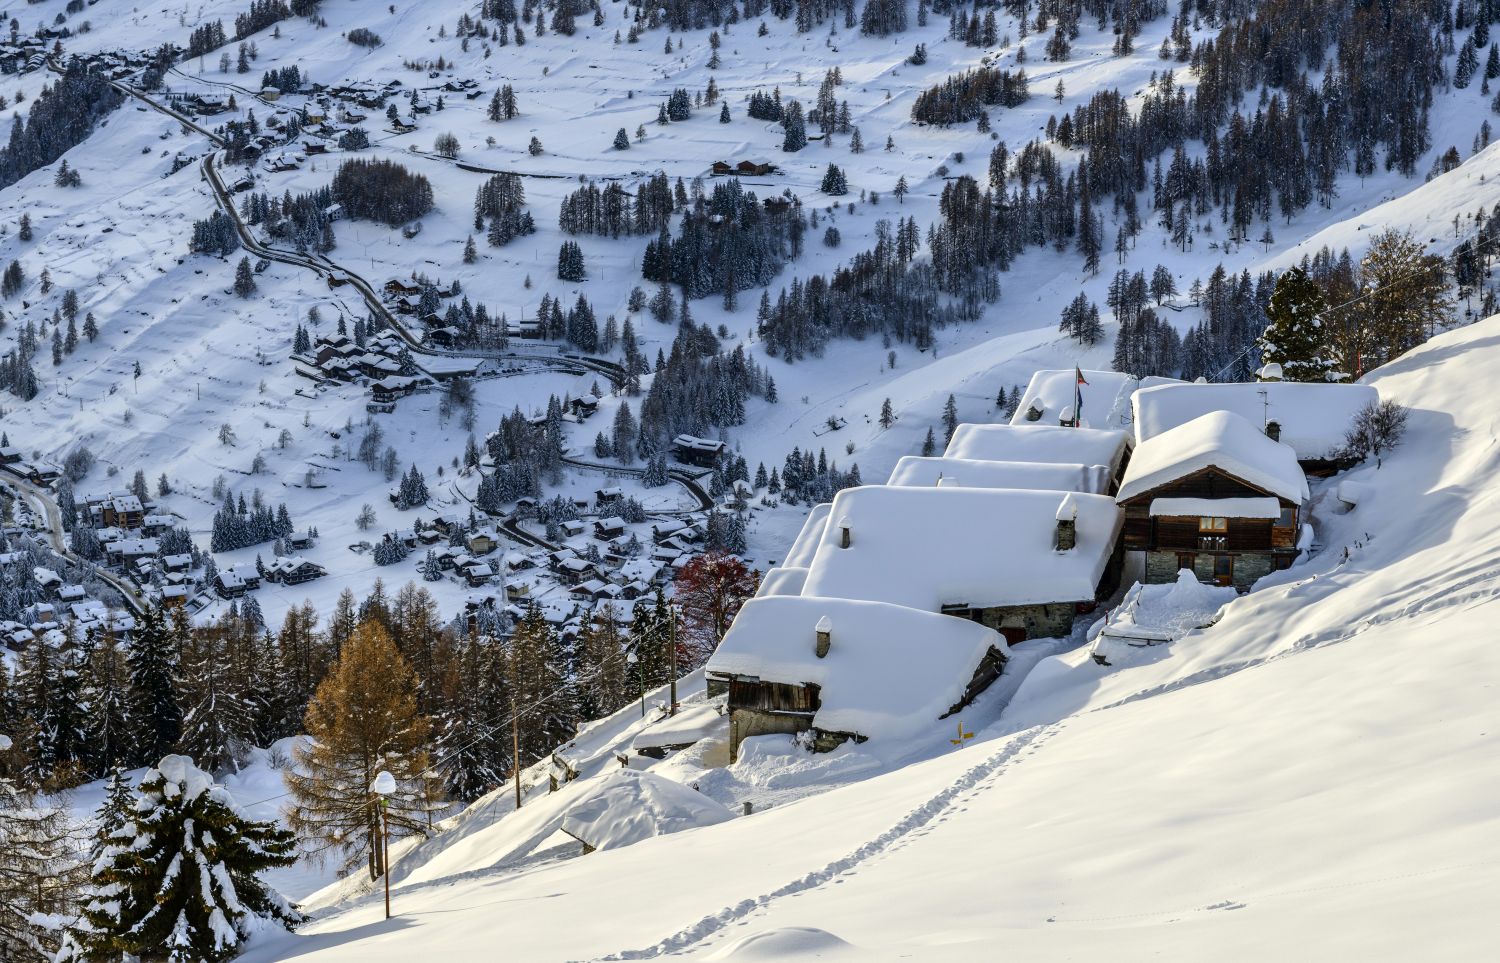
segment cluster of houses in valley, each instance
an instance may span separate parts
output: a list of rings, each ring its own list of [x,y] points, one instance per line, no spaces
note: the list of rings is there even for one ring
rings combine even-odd
[[[1372,386],[1266,381],[1209,385],[1072,369],[1035,374],[1008,424],[959,424],[941,457],[902,457],[885,485],[851,488],[813,509],[782,563],[768,571],[706,667],[710,696],[727,696],[732,757],[746,737],[797,733],[823,751],[852,740],[910,738],[969,705],[1003,671],[1013,647],[1035,639],[1071,637],[1076,623],[1107,605],[1126,581],[1163,584],[1187,576],[1228,591],[1247,592],[1259,578],[1294,565],[1311,547],[1308,479],[1348,467],[1343,440],[1358,411],[1379,399]]]
[[[706,533],[701,521],[674,518],[634,524],[607,512],[625,496],[618,486],[596,489],[593,499],[574,499],[578,511],[592,510],[594,516],[560,521],[558,543],[522,546],[472,517],[448,514],[384,536],[400,540],[409,550],[426,552],[419,567],[435,566],[437,577],[460,581],[470,589],[465,606],[506,612],[512,619],[520,619],[532,605],[567,639],[591,621],[602,618],[623,625],[631,620],[635,602],[664,588],[701,549]],[[524,511],[534,500],[523,497],[517,507]],[[641,539],[649,531],[650,545]]]
[[[320,384],[356,384],[368,387],[370,394],[367,410],[378,413],[393,411],[397,400],[453,378],[480,376],[490,367],[484,359],[451,355],[422,355],[414,357],[406,341],[388,329],[370,336],[362,345],[345,334],[323,335],[313,340],[307,351],[292,353],[291,358],[295,372]]]

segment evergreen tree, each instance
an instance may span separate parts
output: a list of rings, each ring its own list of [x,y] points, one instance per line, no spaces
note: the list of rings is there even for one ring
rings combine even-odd
[[[1293,266],[1280,276],[1265,312],[1269,322],[1256,344],[1264,364],[1276,363],[1282,367],[1282,377],[1289,381],[1325,381],[1335,362],[1326,356],[1327,342],[1320,314],[1326,305],[1321,290],[1300,267]]]
[[[228,792],[184,755],[167,755],[143,777],[137,801],[123,823],[104,840],[92,874],[93,895],[70,939],[75,944],[62,958],[87,960],[143,957],[177,963],[213,963],[235,957],[250,934],[269,920],[291,929],[302,916],[258,877],[264,870],[291,865],[296,859],[295,836],[271,823],[247,819]]]
[[[233,290],[234,294],[242,299],[249,298],[256,290],[256,284],[251,264],[248,257],[242,257],[236,268]]]
[[[182,715],[177,698],[176,685],[182,633],[177,630],[186,623],[175,608],[171,617],[158,605],[148,605],[142,616],[140,625],[133,636],[127,660],[133,697],[131,716],[136,722],[136,760],[160,758],[176,747],[182,731]]]

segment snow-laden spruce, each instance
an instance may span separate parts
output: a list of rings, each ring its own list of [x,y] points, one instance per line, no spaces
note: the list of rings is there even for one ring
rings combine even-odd
[[[269,924],[290,928],[302,919],[298,911],[257,877],[264,869],[291,865],[296,860],[294,836],[270,823],[251,820],[241,811],[228,791],[184,755],[168,755],[144,775],[132,809],[116,820],[100,843],[92,873],[93,894],[58,959],[68,961],[140,958],[178,963],[210,963],[235,957],[251,934]]]

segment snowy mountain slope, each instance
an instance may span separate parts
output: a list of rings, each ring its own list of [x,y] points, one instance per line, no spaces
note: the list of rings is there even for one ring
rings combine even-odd
[[[1149,662],[1110,670],[1079,660],[1033,673],[1003,718],[964,749],[713,828],[532,868],[467,871],[396,890],[397,920],[381,921],[378,901],[368,898],[323,913],[302,931],[255,948],[247,959],[394,960],[422,951],[476,952],[498,932],[526,959],[642,958],[680,951],[720,959],[803,956],[847,942],[853,958],[972,959],[1005,945],[1032,959],[1150,953],[1171,959],[1252,958],[1318,945],[1333,959],[1473,958],[1485,946],[1486,892],[1497,883],[1500,821],[1489,801],[1500,788],[1492,678],[1499,667],[1489,631],[1500,578],[1500,509],[1492,481],[1499,455],[1492,412],[1483,403],[1483,373],[1500,361],[1500,317],[1447,334],[1370,377],[1382,390],[1416,408],[1407,442],[1381,466],[1352,473],[1372,493],[1345,515],[1324,496],[1314,511],[1326,547],[1275,582],[1228,604],[1218,625],[1151,649]]]
[[[992,139],[968,126],[924,128],[909,119],[917,91],[985,58],[1012,65],[1018,45],[984,51],[947,38],[944,17],[885,39],[839,29],[798,35],[793,24],[767,16],[765,37],[748,21],[723,29],[722,67],[709,71],[706,31],[684,33],[680,52],[662,53],[664,31],[648,31],[637,44],[611,42],[630,9],[608,4],[602,28],[581,17],[574,37],[550,33],[483,54],[481,42],[464,50],[451,28],[473,4],[447,1],[389,5],[327,0],[320,9],[326,29],[295,17],[251,37],[258,55],[247,74],[220,73],[215,55],[184,63],[166,77],[173,92],[235,92],[240,114],[264,120],[279,107],[253,98],[263,71],[295,65],[323,84],[396,79],[434,99],[445,80],[473,78],[485,94],[471,101],[454,92],[410,134],[393,135],[378,115],[366,120],[378,156],[395,157],[432,180],[438,203],[416,239],[367,222],[340,221],[333,258],[376,283],[417,272],[462,282],[467,296],[513,318],[529,317],[545,292],[570,302],[582,292],[600,317],[624,315],[645,239],[581,237],[589,280],[568,284],[555,279],[558,204],[580,177],[622,178],[628,186],[656,169],[691,182],[716,160],[763,159],[782,165],[780,173],[745,180],[761,196],[790,191],[821,216],[804,251],[770,286],[772,297],[794,278],[829,271],[872,243],[878,221],[910,216],[922,227],[933,220],[946,175],[984,175]],[[353,387],[315,392],[286,363],[294,324],[317,304],[326,318],[364,313],[361,304],[303,271],[273,265],[251,303],[222,296],[233,264],[185,254],[187,227],[213,209],[192,167],[157,181],[172,152],[204,153],[208,144],[129,104],[66,158],[86,175],[83,192],[54,188],[49,168],[0,193],[0,212],[8,222],[29,208],[44,239],[31,245],[0,237],[0,257],[21,256],[31,275],[56,257],[54,294],[42,299],[33,286],[12,322],[49,315],[64,287],[77,284],[103,333],[54,372],[38,357],[48,391],[5,412],[14,441],[55,461],[81,441],[126,476],[88,478],[80,491],[119,487],[136,467],[169,474],[178,492],[165,501],[194,531],[207,532],[218,474],[235,490],[258,487],[326,537],[312,556],[332,577],[259,599],[270,621],[305,597],[324,607],[343,586],[364,592],[377,571],[344,547],[370,537],[353,529],[355,509],[366,502],[382,507],[381,530],[411,519],[384,509],[385,479],[334,459],[330,432],[364,421],[363,396]],[[1324,243],[1349,244],[1357,256],[1372,230],[1410,225],[1444,251],[1455,243],[1452,216],[1495,203],[1497,156],[1491,147],[1428,184],[1383,171],[1363,180],[1345,175],[1329,209],[1315,205],[1274,226],[1277,242],[1221,248],[1214,233],[1184,254],[1151,222],[1121,263],[1088,278],[1075,253],[1031,249],[1001,276],[1002,298],[977,321],[940,330],[931,351],[871,340],[833,342],[823,357],[796,364],[766,358],[753,333],[755,291],[730,313],[712,297],[693,304],[696,319],[724,328],[776,377],[781,403],[750,402],[745,423],[728,434],[751,464],[778,465],[793,445],[823,449],[843,464],[859,461],[865,480],[882,478],[901,455],[914,453],[951,392],[965,421],[993,420],[997,388],[1024,383],[1037,368],[1108,367],[1109,342],[1085,349],[1055,330],[1060,307],[1081,291],[1101,303],[1112,271],[1169,264],[1182,291],[1221,263],[1231,272],[1279,267]],[[1068,62],[1027,59],[1032,99],[993,114],[994,136],[1016,150],[1060,113],[1111,87],[1137,100],[1164,66],[1154,53],[1168,27],[1163,19],[1146,24],[1132,56],[1111,56],[1112,35],[1085,23]],[[747,94],[779,86],[783,97],[812,102],[824,70],[836,65],[867,150],[851,154],[846,136],[783,155],[778,126],[745,116]],[[182,7],[98,4],[84,11],[93,29],[67,39],[66,51],[145,50],[242,11],[233,0]],[[432,155],[433,139],[446,131],[460,139],[460,161],[475,168],[521,171],[539,233],[496,249],[481,243],[477,264],[461,262],[474,191],[487,177]],[[438,421],[432,397],[419,395],[383,421],[403,460],[430,470],[461,452],[467,432]],[[476,430],[482,433],[515,404],[536,411],[550,393],[583,394],[593,380],[552,373],[482,383]],[[1443,91],[1432,106],[1433,152],[1471,142],[1485,102],[1477,89]],[[733,117],[722,125],[711,107],[664,128],[654,124],[658,104],[676,86],[698,91],[713,78]],[[780,557],[801,522],[801,508],[756,513],[750,553],[762,567]],[[326,185],[339,158],[335,152],[282,175],[257,170],[258,188],[278,193]],[[501,124],[484,119],[489,96],[502,82],[515,87],[522,116]],[[108,393],[137,360],[146,369],[127,397],[141,417],[127,427]],[[331,465],[331,487],[317,495],[285,483],[313,464]],[[668,345],[676,328],[634,317],[647,356]],[[830,161],[846,170],[852,194],[832,199],[817,189]],[[581,453],[618,402],[607,398],[594,422],[574,429],[568,442]],[[1185,330],[1201,313],[1181,299],[1166,315]],[[353,45],[343,35],[359,26],[385,40],[373,50]],[[609,149],[613,129],[647,133],[624,153]],[[49,23],[65,4],[52,0],[27,7],[26,15]],[[434,78],[403,64],[439,58],[453,65]],[[258,451],[270,462],[269,478],[242,475]],[[443,485],[435,509],[463,508],[462,497]],[[816,238],[827,223],[843,234],[839,248],[824,247]],[[875,419],[887,397],[899,418],[887,431]],[[918,41],[928,46],[928,63],[913,67],[905,58]],[[53,239],[50,226],[67,209],[74,229]],[[415,576],[410,562],[380,574],[394,582]],[[901,205],[888,193],[903,175],[912,189]],[[240,437],[232,448],[217,441],[226,420]],[[1000,35],[1020,36],[1013,17],[999,15]],[[597,480],[578,476],[566,488],[588,492]],[[546,149],[533,158],[525,145],[534,134]],[[294,435],[289,449],[275,447],[283,427]],[[878,206],[858,199],[863,190],[882,194]],[[1060,103],[1047,95],[1061,79],[1066,91]],[[1080,155],[1052,145],[1064,164]],[[828,434],[831,415],[849,424]]]

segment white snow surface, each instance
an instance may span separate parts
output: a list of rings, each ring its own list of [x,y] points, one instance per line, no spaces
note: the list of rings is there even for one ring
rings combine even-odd
[[[1055,425],[1023,424],[1018,425],[965,423],[958,426],[945,451],[945,457],[976,460],[1096,465],[1108,466],[1112,474],[1117,470],[1130,442],[1130,434],[1124,430],[1064,427]]]
[[[1138,378],[1126,373],[1102,370],[1087,370],[1082,372],[1085,383],[1078,386],[1076,368],[1037,370],[1032,376],[1011,420],[1014,425],[1035,424],[1056,426],[1064,413],[1074,414],[1075,390],[1081,394],[1083,405],[1079,427],[1110,429],[1129,429],[1131,397],[1141,383]],[[1032,410],[1040,411],[1040,416],[1032,421]]]
[[[1114,670],[1096,665],[1080,647],[1041,660],[1001,717],[962,748],[726,823],[580,859],[489,870],[484,862],[455,863],[445,876],[394,890],[395,919],[384,923],[378,894],[327,908],[300,931],[250,949],[246,963],[286,959],[385,963],[434,952],[481,954],[503,931],[509,952],[535,960],[640,959],[668,954],[724,959],[763,942],[798,957],[800,927],[817,926],[811,949],[848,943],[859,960],[973,960],[1002,952],[1031,959],[1296,957],[1315,944],[1339,959],[1482,958],[1489,954],[1490,893],[1500,882],[1500,867],[1486,855],[1500,846],[1500,769],[1492,680],[1500,671],[1490,629],[1500,591],[1500,455],[1479,374],[1500,364],[1500,317],[1446,335],[1369,377],[1385,394],[1419,399],[1406,443],[1383,461],[1348,473],[1371,488],[1355,513],[1321,512],[1332,485],[1320,482],[1314,503],[1324,548],[1301,566],[1264,578],[1254,592],[1228,600],[1214,625],[1141,651],[1149,657]]]
[[[803,567],[776,566],[766,572],[757,591],[756,596],[787,595],[800,595],[805,584],[809,569]]]
[[[598,851],[624,848],[652,838],[715,825],[732,819],[733,815],[726,807],[679,783],[650,773],[621,769],[600,780],[589,796],[572,806],[562,820],[561,830]]]
[[[1203,498],[1173,497],[1169,498],[1155,498],[1150,502],[1149,511],[1150,516],[1213,516],[1233,518],[1274,519],[1279,517],[1281,509],[1278,499],[1269,497]]]
[[[812,508],[782,562],[782,568],[805,568],[809,566],[823,537],[832,503],[820,503]]]
[[[1107,493],[1111,470],[1103,465],[1067,464],[1015,461],[990,461],[964,458],[904,456],[893,469],[887,484],[898,487],[928,487],[932,486],[1076,491],[1097,494]]]
[[[1093,600],[1123,520],[1112,497],[1072,492],[966,488],[907,488],[867,486],[841,491],[832,504],[830,523],[810,568],[803,595],[890,602],[937,613],[945,604],[979,607]],[[1056,514],[1066,498],[1077,508],[1075,548],[1056,552]],[[843,520],[850,523],[850,548],[840,547]],[[1066,433],[1088,429],[1058,429]]]
[[[1140,389],[1132,398],[1137,445],[1213,411],[1233,411],[1257,427],[1276,421],[1281,427],[1280,441],[1294,449],[1300,460],[1316,460],[1330,457],[1343,445],[1346,433],[1360,409],[1380,398],[1375,388],[1368,384],[1330,384],[1275,381],[1221,384],[1169,384]]]
[[[1265,492],[1301,504],[1309,498],[1307,478],[1298,464],[1296,453],[1287,445],[1272,440],[1248,420],[1230,411],[1213,411],[1153,437],[1137,446],[1120,484],[1116,500],[1123,502],[1171,481],[1211,466]]]

